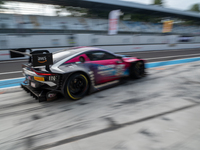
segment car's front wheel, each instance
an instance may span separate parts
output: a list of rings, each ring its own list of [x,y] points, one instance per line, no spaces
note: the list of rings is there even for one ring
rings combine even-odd
[[[87,78],[84,74],[80,73],[77,73],[73,74],[68,78],[66,83],[65,83],[63,91],[65,96],[68,97],[73,100],[78,100],[82,98],[86,95],[87,92],[89,87],[89,83]]]
[[[145,66],[143,61],[138,61],[134,63],[133,63],[130,68],[130,77],[136,79],[138,79],[144,76],[145,72]]]

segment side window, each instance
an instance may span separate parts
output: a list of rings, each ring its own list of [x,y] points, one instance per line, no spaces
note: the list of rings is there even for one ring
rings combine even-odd
[[[104,59],[116,59],[116,57],[115,56],[111,54],[106,52],[104,56]]]
[[[111,59],[115,59],[117,58],[113,55],[109,53],[102,51],[98,51],[94,52],[91,52],[87,54],[87,55],[91,61],[104,60]]]

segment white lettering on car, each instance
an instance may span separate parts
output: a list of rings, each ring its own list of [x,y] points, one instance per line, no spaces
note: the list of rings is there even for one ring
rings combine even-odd
[[[107,65],[105,66],[98,66],[98,74],[103,75],[101,76],[106,76],[113,75],[115,71],[115,65]]]
[[[116,76],[121,76],[123,74],[125,66],[124,64],[120,64],[122,65],[117,65],[116,68]]]

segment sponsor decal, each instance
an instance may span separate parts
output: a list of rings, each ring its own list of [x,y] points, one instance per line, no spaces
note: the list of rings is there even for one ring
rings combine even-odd
[[[40,66],[48,65],[52,65],[53,64],[53,60],[52,53],[48,53],[46,54],[33,54],[33,62],[32,63],[33,67]]]
[[[116,75],[117,76],[121,76],[124,72],[125,65],[123,64],[119,64],[121,65],[113,65],[99,66],[98,69],[98,74],[105,76]]]
[[[47,62],[47,60],[46,56],[42,57],[38,57],[38,61],[39,63],[43,63]]]
[[[98,74],[102,75],[103,76],[108,76],[114,74],[115,70],[115,65],[107,65],[105,66],[98,66]]]
[[[38,77],[34,76],[34,80],[39,81],[44,81],[44,78],[42,77]]]
[[[49,101],[57,99],[57,93],[52,92],[48,92],[46,96],[48,102]]]
[[[174,21],[172,20],[168,20],[170,21],[165,21],[163,24],[163,31],[162,32],[164,33],[171,32],[173,28],[173,25]]]
[[[125,66],[124,64],[120,64],[122,65],[117,65],[116,68],[116,76],[120,76],[123,75]]]
[[[111,69],[115,68],[115,65],[107,65],[105,66],[98,66],[98,70],[102,70]]]
[[[56,76],[49,76],[49,80],[52,81],[56,81]]]
[[[56,96],[56,94],[54,93],[50,93],[49,95],[48,93],[48,98],[52,98]]]
[[[36,88],[36,84],[32,82],[31,81],[31,86],[35,88]]]

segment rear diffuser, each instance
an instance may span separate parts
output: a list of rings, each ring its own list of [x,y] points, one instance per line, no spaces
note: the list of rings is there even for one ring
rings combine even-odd
[[[25,85],[21,84],[21,86],[27,93],[31,93],[29,94],[34,97],[34,98],[40,102],[48,101],[47,100],[46,95],[48,91],[42,90],[37,90],[27,85]]]

